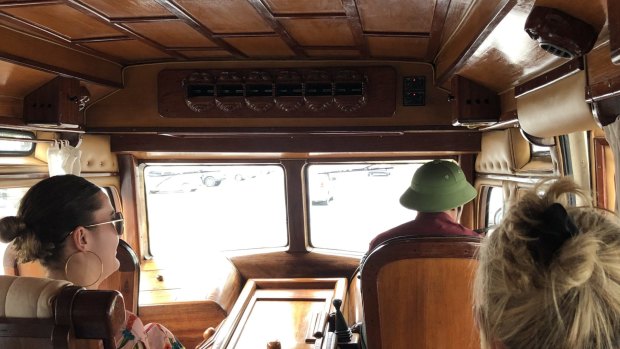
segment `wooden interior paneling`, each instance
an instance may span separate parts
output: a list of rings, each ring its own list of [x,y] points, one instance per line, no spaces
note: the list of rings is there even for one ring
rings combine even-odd
[[[370,52],[373,56],[380,57],[415,57],[419,59],[423,58],[426,55],[429,38],[396,37],[372,36],[367,38]]]
[[[265,0],[265,3],[274,14],[282,15],[291,14],[333,14],[337,13],[344,14],[344,10],[340,0],[323,0],[309,1],[287,0]]]
[[[0,60],[0,95],[7,97],[21,98],[40,86],[53,79],[56,75],[49,73]]]
[[[84,80],[116,87],[121,87],[121,64],[108,61],[97,57],[73,50],[61,45],[18,32],[9,28],[0,26],[0,35],[2,42],[0,49],[0,57],[3,59],[52,73],[75,77]]]
[[[156,2],[156,0],[128,0],[120,1],[98,0],[79,0],[79,2],[86,4],[105,14],[107,16],[111,18],[121,18],[154,17],[169,16],[172,14]]]
[[[164,46],[172,48],[177,47],[212,47],[216,46],[213,42],[182,21],[176,20],[172,21],[127,23],[125,26],[138,33]]]
[[[204,50],[200,51],[196,50],[183,50],[178,53],[189,58],[196,58],[194,59],[203,58],[207,59],[212,58],[229,58],[233,55],[228,51],[222,50]]]
[[[451,0],[445,22],[442,35],[441,42],[442,47],[451,37],[454,33],[457,28],[462,22],[466,15],[468,10],[476,3],[468,0]]]
[[[125,61],[145,61],[166,58],[170,58],[170,56],[163,52],[145,44],[137,40],[120,40],[116,41],[109,41],[97,42],[83,43],[83,45],[105,53],[112,56],[118,57]]]
[[[591,86],[600,84],[604,87],[609,84],[610,81],[620,77],[620,66],[612,64],[611,60],[610,45],[603,45],[590,52],[587,56],[588,84]]]
[[[65,5],[42,5],[44,6],[22,7],[3,9],[3,11],[17,17],[40,25],[65,36],[71,39],[113,37],[122,34],[113,28],[83,13]]]
[[[215,33],[265,33],[274,32],[266,22],[246,0],[210,1],[176,0],[178,4],[187,10],[206,27]]]
[[[429,33],[431,30],[432,18],[436,0],[403,2],[398,0],[385,0],[381,1],[361,0],[356,0],[359,11],[363,29],[367,32],[396,32],[419,33]]]
[[[254,57],[271,57],[276,58],[289,57],[293,57],[295,54],[283,40],[275,36],[268,36],[266,37],[234,37],[226,38],[225,40],[245,54]]]
[[[355,46],[355,41],[348,23],[347,19],[281,19],[280,21],[286,29],[301,46]]]
[[[11,97],[7,96],[0,96],[0,117],[16,118],[20,118],[23,114],[22,109],[23,111],[23,102],[22,98]]]
[[[620,23],[618,23],[617,18],[620,18],[620,2],[612,0],[607,0],[608,12],[609,40],[611,58],[615,65],[616,64],[620,64]]]
[[[326,48],[324,49],[305,49],[306,53],[309,57],[341,57],[352,58],[352,59],[361,57],[361,52],[358,50],[332,49]]]

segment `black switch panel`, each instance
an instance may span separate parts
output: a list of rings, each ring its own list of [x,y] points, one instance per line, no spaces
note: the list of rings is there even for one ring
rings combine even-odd
[[[403,106],[425,106],[425,101],[426,85],[425,76],[411,76],[403,78]]]

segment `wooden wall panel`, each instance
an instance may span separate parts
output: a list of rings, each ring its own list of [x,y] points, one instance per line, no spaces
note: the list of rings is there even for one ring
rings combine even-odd
[[[72,39],[111,37],[122,35],[119,31],[83,13],[65,5],[42,5],[44,6],[26,7],[19,7],[4,9],[3,11],[12,15],[43,26]]]
[[[195,50],[181,50],[183,51],[178,51],[180,54],[191,59],[195,59],[202,58],[206,59],[213,58],[231,58],[233,57],[231,53],[227,51],[221,50],[201,50],[203,51]]]
[[[347,50],[339,48],[337,49],[324,48],[320,49],[305,49],[306,53],[309,57],[346,57],[350,59],[361,58],[361,52],[358,50]]]
[[[215,33],[254,33],[258,32],[265,33],[274,31],[246,0],[209,1],[177,0],[178,4],[187,10],[206,27]]]
[[[22,98],[26,95],[54,78],[54,74],[41,71],[29,68],[16,64],[0,60],[0,95],[8,97]]]

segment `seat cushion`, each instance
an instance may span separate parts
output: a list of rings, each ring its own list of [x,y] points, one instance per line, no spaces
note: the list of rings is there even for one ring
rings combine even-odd
[[[7,276],[0,276],[0,317],[19,318],[51,318],[53,314],[52,302],[54,298],[60,291],[64,287],[71,284],[67,281],[42,278]]]

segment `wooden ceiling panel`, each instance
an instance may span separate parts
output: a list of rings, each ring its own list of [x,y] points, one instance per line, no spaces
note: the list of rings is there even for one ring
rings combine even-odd
[[[278,37],[232,37],[224,39],[229,43],[250,57],[262,58],[269,57],[279,58],[282,57],[291,57],[295,56],[294,52]]]
[[[46,28],[71,39],[96,38],[110,37],[122,35],[121,33],[110,26],[101,22],[96,19],[66,5],[42,5],[40,6],[26,6],[2,9],[2,11],[19,18]]]
[[[156,0],[116,0],[112,1],[108,0],[81,0],[79,1],[97,10],[110,18],[123,18],[146,17],[158,17],[169,16],[172,14],[156,2]]]
[[[420,59],[426,56],[429,40],[428,38],[395,37],[384,37],[372,36],[367,38],[371,55],[375,57],[411,58],[415,58]]]
[[[206,1],[184,0],[177,0],[176,3],[181,6],[210,30],[215,33],[268,33],[273,31],[270,25],[259,15],[251,4],[246,0],[216,0]]]
[[[118,57],[123,60],[130,62],[149,61],[153,60],[170,59],[169,55],[143,43],[137,40],[120,40],[116,41],[108,41],[84,43],[82,45],[115,57]]]
[[[177,47],[213,47],[217,46],[213,42],[203,35],[199,33],[187,24],[181,21],[161,21],[157,22],[144,22],[128,23],[124,25],[139,34],[152,40],[166,47],[172,48]]]
[[[460,23],[464,18],[472,3],[470,0],[451,0],[448,11],[441,39],[441,46],[447,41],[457,28]]]
[[[264,0],[271,12],[277,15],[306,14],[333,14],[340,13],[344,14],[344,9],[340,0],[318,0],[310,1],[288,0]]]
[[[332,58],[345,57],[351,59],[360,58],[361,54],[359,50],[354,50],[332,49],[306,49],[305,52],[310,57],[314,57],[318,58],[325,57]]]
[[[205,58],[205,59],[214,58],[231,58],[231,53],[227,51],[223,50],[210,50],[206,51],[192,50],[184,50],[182,51],[176,51],[185,56],[192,59]]]
[[[302,46],[355,46],[355,41],[347,19],[281,19],[280,21],[284,26],[289,34]]]
[[[15,98],[22,98],[42,85],[56,77],[54,73],[49,73],[29,68],[0,60],[0,95],[5,96],[9,96]]]
[[[414,1],[390,0],[357,0],[357,4],[363,28],[365,32],[393,32],[416,33],[430,33],[436,0]]]

